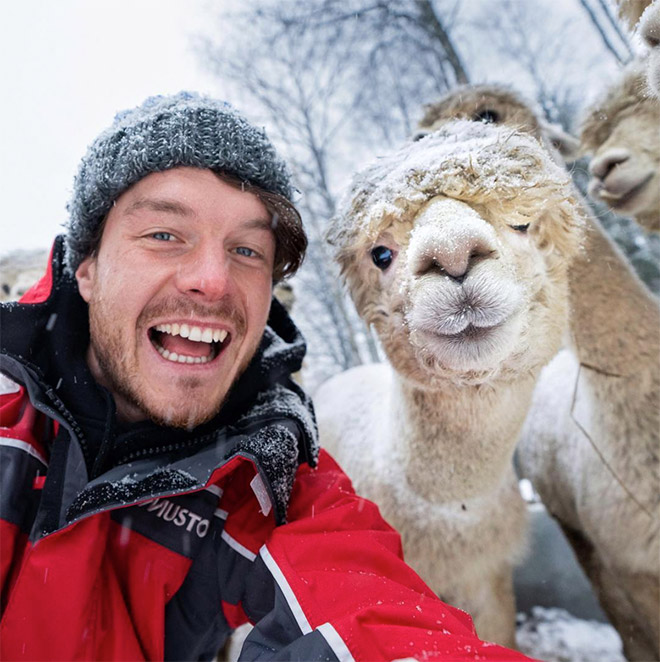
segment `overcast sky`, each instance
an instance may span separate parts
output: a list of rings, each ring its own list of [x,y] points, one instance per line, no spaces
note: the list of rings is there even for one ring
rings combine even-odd
[[[0,66],[3,102],[0,106],[0,173],[3,196],[3,222],[0,237],[0,254],[16,248],[48,247],[66,219],[66,207],[78,162],[89,143],[111,122],[116,111],[138,105],[149,95],[176,92],[184,88],[219,95],[219,82],[204,72],[191,47],[194,36],[209,26],[217,9],[233,7],[233,0],[0,0]],[[545,1],[555,13],[573,12],[570,24],[579,19],[589,44],[598,38],[574,0]],[[489,20],[490,2],[482,0],[469,5]],[[588,79],[598,88],[607,77],[601,73]],[[498,65],[495,81],[506,75]],[[461,44],[468,56],[471,44]],[[616,65],[610,57],[610,69],[616,72]],[[539,0],[520,0],[532,3]]]
[[[190,38],[206,18],[206,0],[56,0],[13,0],[0,3],[0,60],[3,101],[0,105],[1,175],[3,208],[0,253],[16,248],[48,247],[66,218],[66,206],[78,162],[86,147],[112,120],[117,110],[135,106],[151,94],[174,92],[185,89],[214,93],[214,81],[201,70],[190,47]]]

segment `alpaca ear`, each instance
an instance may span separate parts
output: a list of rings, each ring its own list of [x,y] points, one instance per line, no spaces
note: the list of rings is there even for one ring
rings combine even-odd
[[[543,122],[541,127],[546,138],[560,155],[566,164],[570,164],[576,161],[579,157],[579,142],[576,138],[564,131],[560,125],[553,123]]]

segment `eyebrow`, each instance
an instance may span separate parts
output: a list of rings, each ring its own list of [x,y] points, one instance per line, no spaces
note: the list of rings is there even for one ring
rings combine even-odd
[[[264,230],[269,232],[273,232],[272,216],[267,219],[263,218],[255,218],[245,222],[243,225],[243,229],[251,229]]]
[[[175,214],[181,216],[194,216],[194,211],[186,205],[180,202],[175,200],[155,198],[140,198],[129,205],[125,213],[131,214],[139,210],[144,209],[156,212],[162,212]]]
[[[196,215],[194,210],[180,201],[163,198],[140,198],[132,203],[128,206],[125,213],[131,214],[142,209],[157,212],[163,212],[185,217],[192,217]],[[243,225],[243,229],[249,229],[264,230],[269,232],[273,232],[273,223],[272,216],[269,212],[269,218],[256,218],[246,221]]]

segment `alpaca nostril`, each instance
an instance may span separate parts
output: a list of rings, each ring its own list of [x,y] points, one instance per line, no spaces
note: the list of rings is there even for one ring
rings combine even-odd
[[[467,271],[460,275],[454,275],[448,274],[451,279],[460,284],[462,284],[467,275]]]
[[[608,176],[615,167],[624,163],[629,160],[630,156],[629,150],[619,149],[614,149],[592,160],[589,166],[589,171],[593,177],[603,180]]]
[[[476,264],[484,260],[495,256],[495,251],[484,247],[484,248],[474,248],[468,255],[457,253],[448,253],[440,258],[438,255],[429,255],[421,259],[414,270],[415,277],[420,277],[426,275],[441,275],[446,276],[460,284],[462,283]]]

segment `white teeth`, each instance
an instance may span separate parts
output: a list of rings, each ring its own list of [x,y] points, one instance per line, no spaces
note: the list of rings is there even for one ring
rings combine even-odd
[[[172,362],[191,364],[201,364],[209,362],[212,359],[209,357],[196,357],[181,355],[179,355],[175,352],[169,352],[169,350],[165,349],[161,346],[157,346],[157,351],[166,359]]]
[[[209,345],[215,342],[220,343],[224,341],[228,335],[228,331],[208,327],[190,326],[188,324],[168,323],[155,326],[156,331],[169,334],[174,336],[178,335],[191,341],[196,342],[202,342]],[[191,356],[170,351],[164,348],[154,339],[154,345],[159,353],[166,359],[175,363],[190,364],[203,364],[213,360],[218,353],[209,348],[209,356]]]
[[[155,327],[156,331],[176,336],[177,335],[195,342],[203,342],[209,344],[213,342],[223,342],[229,333],[225,330],[213,329],[208,327],[204,328],[197,326],[190,326],[186,324],[181,324],[175,323],[173,324],[160,324]]]

